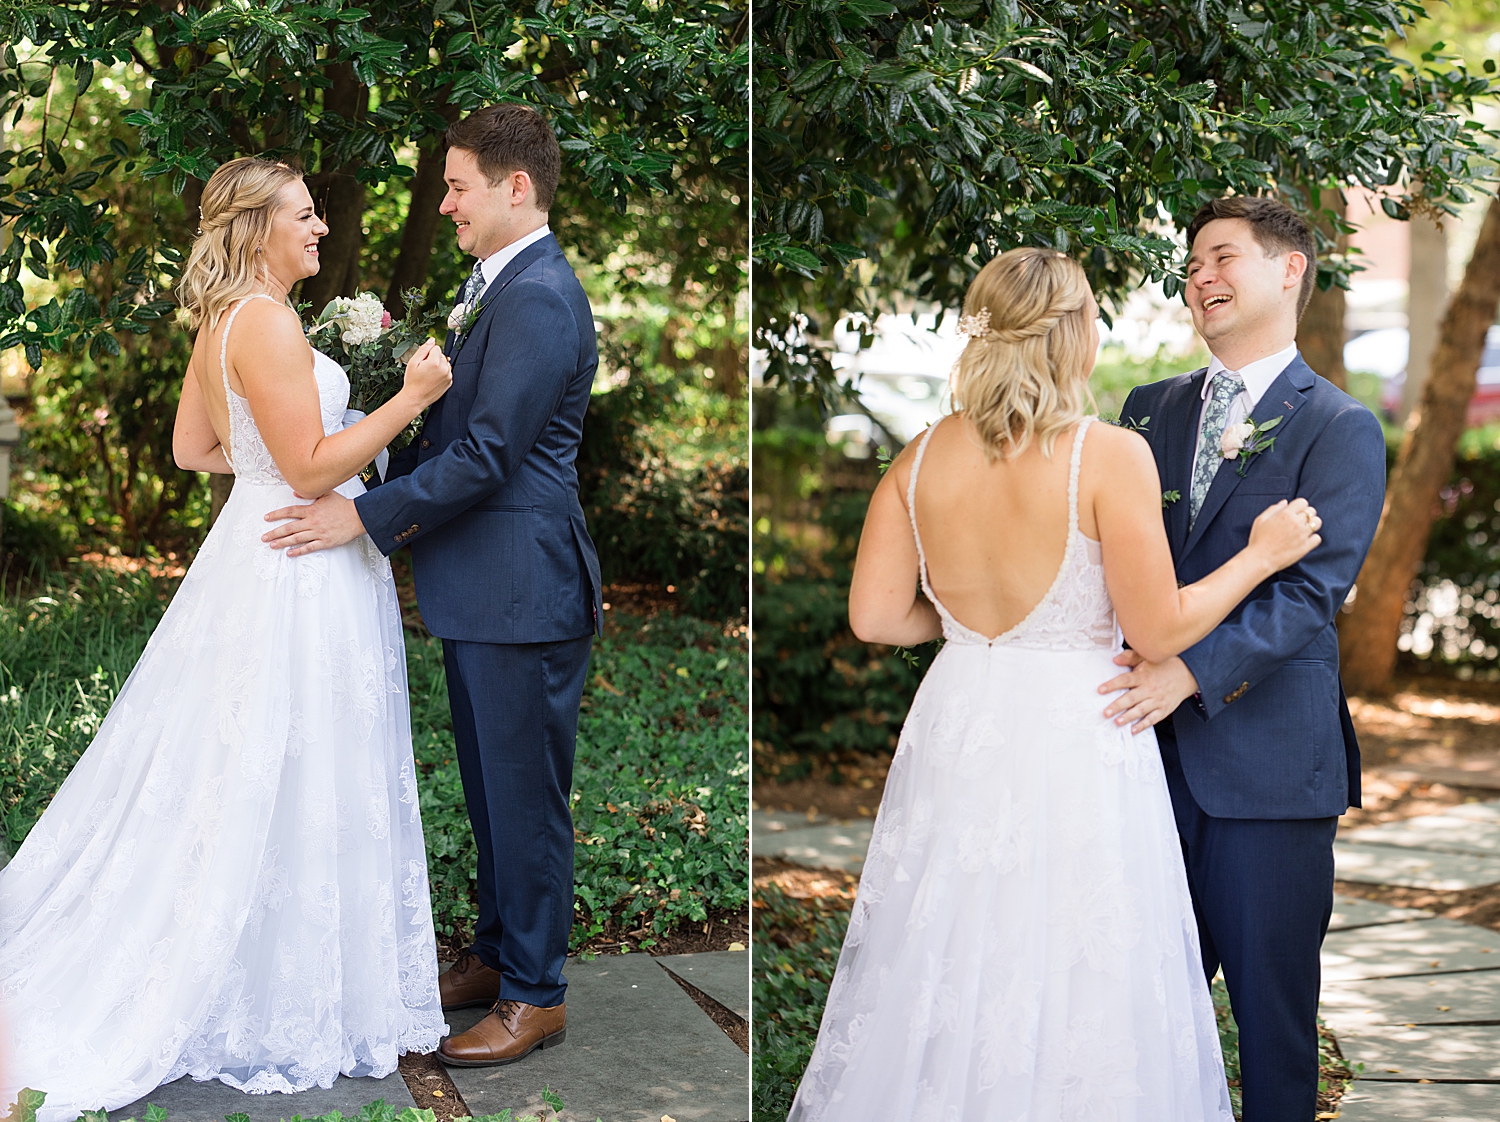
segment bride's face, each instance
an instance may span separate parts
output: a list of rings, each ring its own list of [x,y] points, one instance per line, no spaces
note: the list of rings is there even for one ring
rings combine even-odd
[[[313,201],[304,182],[297,180],[283,186],[279,196],[279,205],[273,216],[271,228],[261,250],[265,268],[288,290],[299,280],[316,274],[319,270],[318,242],[330,229],[316,214]]]

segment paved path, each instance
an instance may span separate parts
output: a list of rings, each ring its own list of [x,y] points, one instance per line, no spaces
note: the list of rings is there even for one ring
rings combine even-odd
[[[803,814],[756,811],[752,811],[752,835],[755,855],[763,857],[775,857],[808,867],[840,869],[855,874],[861,873],[873,826],[873,819],[835,820],[824,817],[809,817]]]
[[[143,1118],[148,1102],[168,1111],[168,1122],[218,1122],[229,1114],[238,1112],[248,1116],[250,1122],[278,1122],[299,1113],[303,1118],[315,1118],[337,1109],[351,1118],[369,1103],[381,1098],[398,1110],[416,1105],[398,1072],[382,1080],[338,1078],[330,1090],[317,1089],[297,1094],[248,1095],[216,1081],[199,1083],[187,1077],[161,1087],[136,1103],[109,1113],[110,1122]]]
[[[1489,1122],[1500,1117],[1500,933],[1482,927],[1391,909],[1360,901],[1359,907],[1370,923],[1331,933],[1324,943],[1324,978],[1321,1011],[1347,1060],[1364,1064],[1364,1071],[1346,1095],[1339,1117],[1342,1122],[1395,1122],[1408,1119],[1438,1122]],[[1448,890],[1500,885],[1500,801],[1462,804],[1441,813],[1347,831],[1334,846],[1337,875],[1347,881]]]
[[[498,1114],[508,1108],[521,1115],[541,1106],[544,1085],[558,1091],[565,1104],[562,1122],[658,1122],[665,1114],[680,1122],[745,1122],[749,1117],[748,1058],[666,972],[670,969],[729,1008],[748,1006],[749,955],[740,952],[654,959],[644,954],[596,957],[591,961],[570,960],[567,967],[569,1023],[565,1042],[514,1065],[491,1068],[448,1068],[449,1075],[474,1116]],[[485,1009],[452,1012],[448,1020],[454,1031],[464,1030],[485,1015]]]
[[[1496,1122],[1500,1117],[1500,932],[1339,895],[1323,950],[1323,986],[1320,1011],[1350,1063],[1364,1063],[1364,1071],[1344,1098],[1339,1122]],[[1337,877],[1352,882],[1452,890],[1500,884],[1500,801],[1464,804],[1439,814],[1348,831],[1335,844]],[[752,819],[754,853],[815,867],[860,871],[873,822],[809,819],[803,815],[755,812]]]
[[[544,1086],[559,1092],[564,1102],[563,1122],[657,1122],[666,1114],[681,1122],[746,1122],[750,1117],[748,1058],[676,982],[674,974],[747,1020],[749,1004],[749,955],[743,952],[713,952],[652,958],[642,953],[568,961],[570,1020],[565,1043],[503,1068],[447,1069],[473,1115],[536,1112]],[[365,1105],[381,1098],[398,1109],[416,1105],[399,1073],[382,1080],[339,1078],[332,1089],[289,1095],[246,1095],[217,1082],[197,1083],[187,1078],[162,1086],[138,1102],[109,1114],[110,1122],[143,1118],[148,1102],[168,1110],[168,1122],[216,1122],[237,1111],[253,1122],[276,1122],[294,1117],[315,1118],[337,1109],[351,1120]],[[449,1027],[457,1033],[481,1019],[485,1009],[450,1012]]]

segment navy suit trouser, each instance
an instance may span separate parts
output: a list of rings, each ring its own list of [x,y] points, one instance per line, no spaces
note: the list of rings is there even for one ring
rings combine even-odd
[[[573,921],[574,836],[569,804],[579,708],[589,662],[592,634],[577,639],[526,644],[496,644],[443,639],[444,658],[461,777],[478,853],[478,915],[472,949],[482,962],[501,973],[501,998],[550,1008],[564,1001],[566,983],[562,974]]]
[[[1168,729],[1159,739],[1198,924],[1205,974],[1211,980],[1221,966],[1239,1033],[1243,1122],[1310,1122],[1315,1117],[1318,1079],[1317,1013],[1320,988],[1320,948],[1332,914],[1334,872],[1333,844],[1338,818],[1276,820],[1219,818],[1208,816],[1193,797],[1181,770],[1176,741]]]

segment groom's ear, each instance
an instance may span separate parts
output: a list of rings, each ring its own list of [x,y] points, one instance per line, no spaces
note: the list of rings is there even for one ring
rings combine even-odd
[[[535,186],[529,173],[519,169],[507,173],[502,180],[503,195],[511,206],[524,206],[529,202],[534,206],[536,197]]]
[[[1284,289],[1300,289],[1309,264],[1307,256],[1303,252],[1296,250],[1286,252],[1285,270],[1283,283]]]

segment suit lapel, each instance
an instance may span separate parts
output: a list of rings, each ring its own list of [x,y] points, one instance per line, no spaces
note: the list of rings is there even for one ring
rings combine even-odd
[[[1248,418],[1260,426],[1278,415],[1284,419],[1271,433],[1284,448],[1286,434],[1305,399],[1305,391],[1313,386],[1314,374],[1298,354],[1265,392]],[[1244,476],[1239,473],[1239,460],[1222,460],[1196,520],[1179,556],[1184,558],[1203,536],[1207,527],[1243,479],[1260,468],[1262,461],[1268,456],[1274,457],[1277,451],[1274,447],[1252,458]],[[1187,506],[1185,490],[1183,506]]]
[[[473,333],[479,323],[488,313],[508,285],[528,267],[551,252],[561,252],[554,236],[549,234],[521,251],[482,292],[479,298],[480,308],[464,336],[458,336],[450,332],[444,350],[451,361],[462,348],[463,340]]]
[[[1189,507],[1188,499],[1201,409],[1201,388],[1208,368],[1203,368],[1189,376],[1189,380],[1177,389],[1177,400],[1164,403],[1163,415],[1171,418],[1164,431],[1165,438],[1163,491],[1177,491],[1180,497],[1177,501],[1165,504],[1165,518],[1169,541],[1175,558],[1180,558],[1184,543],[1188,535]]]

